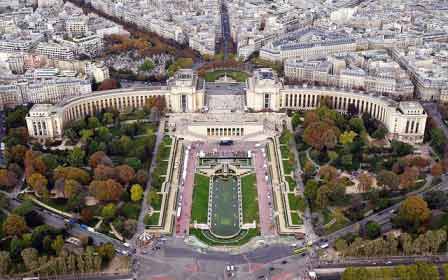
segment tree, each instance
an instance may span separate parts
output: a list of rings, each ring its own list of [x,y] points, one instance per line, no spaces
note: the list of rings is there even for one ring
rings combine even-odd
[[[101,201],[118,201],[123,191],[122,185],[112,179],[109,179],[105,181],[97,180],[92,181],[89,186],[89,190],[96,198],[97,199]]]
[[[388,132],[387,128],[382,125],[376,129],[372,135],[373,138],[380,140],[385,138]]]
[[[64,245],[64,238],[63,240],[62,235],[57,235],[57,236],[53,241],[51,244],[51,247],[56,253],[58,255],[60,254],[62,249]]]
[[[22,249],[21,255],[24,262],[26,268],[30,271],[37,269],[39,266],[39,255],[38,251],[34,248],[27,248],[23,250]]]
[[[435,150],[440,153],[443,153],[445,145],[447,144],[447,139],[446,139],[442,129],[437,127],[435,127],[430,130],[431,146],[434,147]]]
[[[70,165],[75,167],[79,167],[83,166],[85,157],[86,155],[85,151],[83,150],[79,147],[76,147],[68,153],[67,161],[69,164]]]
[[[27,178],[27,182],[33,189],[35,191],[41,196],[44,196],[48,195],[48,188],[47,190],[48,181],[44,176],[39,173],[34,173],[29,177]]]
[[[339,134],[340,134],[339,129],[335,126],[323,121],[319,121],[310,124],[305,130],[303,137],[304,141],[309,145],[318,150],[322,150],[325,148],[330,149],[334,148],[338,140]]]
[[[113,123],[114,121],[114,117],[113,113],[107,112],[103,114],[103,118],[102,121],[104,125],[108,125]]]
[[[400,182],[399,179],[398,174],[397,176],[394,172],[385,170],[381,170],[377,176],[377,182],[379,186],[382,186],[387,188],[391,190],[394,190],[398,188]]]
[[[17,175],[13,172],[6,169],[0,169],[0,187],[8,188],[8,189],[13,187],[14,186],[18,183]]]
[[[131,200],[135,202],[137,202],[141,200],[143,196],[143,188],[138,184],[134,184],[131,188],[130,193],[131,191]]]
[[[401,205],[399,210],[398,217],[405,222],[411,225],[420,225],[425,222],[430,218],[431,212],[425,200],[424,200],[418,196],[408,196],[405,200]]]
[[[4,251],[0,251],[0,275],[4,275],[2,276],[8,275],[9,270],[11,265],[11,260],[9,252]]]
[[[145,59],[143,63],[139,66],[139,70],[147,72],[149,72],[153,70],[155,66],[153,62],[151,60]]]
[[[26,223],[23,217],[19,216],[15,214],[10,214],[6,219],[4,223],[3,224],[3,231],[6,235],[11,236],[20,236],[28,230]]]
[[[315,203],[316,207],[320,208],[318,209],[323,209],[327,207],[329,202],[329,200],[328,195],[330,191],[328,187],[326,186],[321,186],[317,191]]]
[[[94,176],[95,180],[103,180],[112,179],[116,178],[117,175],[115,171],[115,168],[101,164],[94,169]]]
[[[301,117],[299,113],[298,112],[294,112],[291,118],[291,123],[294,130],[295,130],[298,125],[300,125],[301,121]]]
[[[96,251],[103,260],[103,261],[107,262],[111,260],[115,255],[115,250],[114,246],[110,243],[107,243],[96,247]]]
[[[370,240],[375,239],[379,237],[381,233],[381,227],[378,223],[371,221],[366,224],[365,232],[366,230],[366,235]]]
[[[76,196],[81,190],[81,186],[78,182],[78,181],[71,179],[67,179],[69,180],[65,180],[64,185],[64,196],[69,199],[70,199]]]
[[[89,117],[87,121],[88,127],[88,128],[93,129],[95,129],[101,126],[101,124],[99,120],[98,119],[98,118],[92,116],[90,117]]]
[[[434,190],[426,193],[425,192],[424,199],[427,203],[429,208],[432,209],[443,209],[447,207],[448,205],[448,194],[443,191],[438,190]]]
[[[80,216],[81,214],[81,219],[84,223],[88,223],[89,222],[94,218],[94,214],[92,210],[89,208],[83,208],[81,211]]]
[[[392,143],[391,144],[392,152],[398,156],[405,156],[411,154],[412,154],[414,149],[412,145],[398,141],[394,140],[390,142]]]
[[[314,203],[316,199],[317,196],[317,192],[319,188],[318,182],[316,182],[316,181],[311,179],[306,182],[304,190],[304,196],[312,203]]]
[[[55,181],[60,179],[69,180],[69,179],[78,181],[80,183],[85,185],[85,184],[89,183],[90,179],[90,176],[88,172],[80,168],[74,167],[64,167],[60,166],[54,170],[54,172],[53,176]]]
[[[148,174],[146,170],[142,169],[139,169],[136,174],[135,179],[135,181],[141,185],[147,184],[146,183],[148,178]]]
[[[81,137],[81,139],[85,142],[87,142],[92,136],[93,138],[94,132],[92,129],[84,129],[79,132],[79,133]]]
[[[99,151],[92,154],[89,159],[89,164],[92,168],[96,168],[99,164],[107,165],[108,166],[112,166],[112,162],[108,156],[102,151]]]
[[[113,218],[115,215],[117,210],[115,204],[111,203],[109,203],[103,207],[101,211],[101,215],[105,220],[109,220]]]
[[[353,143],[354,140],[357,135],[357,133],[353,131],[344,131],[339,137],[339,142],[343,145],[347,145]]]
[[[348,247],[348,245],[346,241],[347,240],[341,239],[343,238],[338,238],[335,242],[334,246],[336,250],[340,252],[344,252]]]
[[[23,164],[26,151],[27,151],[27,148],[23,145],[14,145],[13,147],[9,148],[5,151],[5,158],[7,159],[8,163],[14,163]]]
[[[329,181],[335,180],[338,176],[338,172],[336,168],[330,165],[323,165],[319,170],[318,174],[323,180],[328,182]]]
[[[365,192],[369,191],[373,184],[373,179],[368,173],[364,172],[358,177],[359,182],[358,187],[361,190],[359,191]]]
[[[122,184],[126,185],[130,182],[134,180],[135,174],[134,170],[129,166],[127,165],[120,165],[115,168],[117,175],[118,179]]]
[[[404,173],[400,175],[400,184],[402,188],[410,188],[414,187],[419,175],[419,170],[415,167],[406,167]]]
[[[431,175],[437,177],[437,176],[441,176],[444,172],[444,168],[442,163],[439,162],[434,164],[433,165],[431,168]]]
[[[353,118],[351,118],[349,122],[350,127],[357,133],[359,134],[365,131],[364,123],[362,119],[357,117]]]

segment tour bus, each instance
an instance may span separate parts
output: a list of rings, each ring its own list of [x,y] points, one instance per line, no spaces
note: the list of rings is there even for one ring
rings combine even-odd
[[[307,251],[307,247],[300,247],[302,248],[297,248],[293,250],[293,254],[296,255],[298,255],[306,252]]]
[[[220,140],[219,144],[222,145],[231,145],[233,144],[233,140],[225,138],[224,138]]]

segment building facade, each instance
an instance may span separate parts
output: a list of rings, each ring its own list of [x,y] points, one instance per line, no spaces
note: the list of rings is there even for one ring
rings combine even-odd
[[[419,102],[396,102],[384,96],[352,91],[347,91],[331,88],[285,87],[274,71],[270,69],[257,69],[246,82],[246,106],[256,111],[280,111],[285,109],[298,110],[311,110],[316,108],[324,101],[337,111],[346,112],[349,106],[353,105],[361,113],[367,112],[385,125],[389,132],[389,138],[411,143],[421,143],[423,139],[427,116]],[[176,113],[190,113],[199,112],[204,108],[206,92],[203,83],[192,70],[181,70],[171,79],[166,87],[151,87],[128,89],[121,89],[95,93],[70,99],[53,106],[43,107],[39,105],[31,109],[30,114],[26,117],[28,129],[30,136],[38,138],[50,138],[61,137],[63,133],[63,126],[72,121],[80,119],[106,108],[114,108],[121,111],[131,108],[142,108],[151,96],[160,96],[165,98],[169,111]],[[206,136],[221,136],[221,129],[207,125]],[[34,123],[39,123],[47,129],[46,133],[34,129]],[[245,126],[239,126],[237,119],[231,127],[240,129],[239,134],[244,133]],[[43,108],[48,112],[44,114],[41,112]],[[231,130],[230,137],[235,133]],[[223,130],[224,135],[229,135]]]

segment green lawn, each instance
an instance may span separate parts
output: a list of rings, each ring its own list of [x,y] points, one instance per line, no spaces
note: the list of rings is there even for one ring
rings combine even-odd
[[[170,146],[172,143],[172,138],[169,136],[165,135],[163,138],[163,142],[162,143],[167,146]]]
[[[242,200],[243,216],[243,223],[250,223],[254,221],[254,220],[258,222],[259,213],[258,204],[258,198],[256,184],[256,174],[250,174],[241,178],[242,196],[243,196]]]
[[[285,175],[289,175],[293,172],[295,165],[294,167],[294,163],[293,165],[290,160],[282,160],[283,164],[283,168],[284,168]]]
[[[191,215],[191,221],[195,221],[195,220],[199,223],[207,223],[208,205],[209,188],[209,184],[210,178],[207,176],[196,173],[194,178],[195,182],[194,181],[193,197]]]
[[[283,159],[294,158],[294,155],[289,148],[289,146],[285,145],[281,145],[280,147],[280,151],[282,155],[282,157]]]
[[[239,82],[245,82],[249,76],[247,73],[239,71],[234,71],[216,70],[218,71],[209,72],[205,74],[204,79],[208,82],[212,82],[225,75],[225,74],[235,80]]]
[[[151,197],[151,193],[150,191],[150,195],[148,199],[148,204],[151,205],[154,210],[159,210],[161,209],[162,199],[163,196],[154,191],[155,195],[154,193]]]
[[[305,210],[305,201],[303,197],[301,196],[295,196],[294,194],[290,193],[289,195],[288,193],[288,198],[291,211],[292,210],[298,210],[302,212]]]
[[[290,192],[294,192],[297,185],[296,181],[291,177],[293,176],[285,176],[285,180],[287,181],[289,186],[289,190]]]
[[[159,212],[155,212],[157,213],[153,213],[150,217],[149,214],[144,217],[144,221],[145,225],[158,225],[159,221],[159,220],[160,213]]]
[[[293,225],[301,225],[303,224],[303,220],[301,218],[298,213],[291,213],[291,220]]]

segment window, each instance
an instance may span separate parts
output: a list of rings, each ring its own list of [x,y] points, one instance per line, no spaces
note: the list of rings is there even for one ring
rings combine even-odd
[[[269,94],[265,94],[264,97],[264,108],[266,109],[270,108],[270,96]]]

